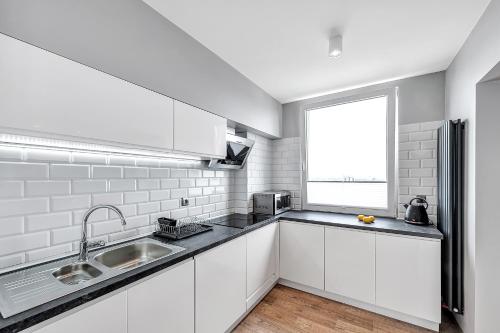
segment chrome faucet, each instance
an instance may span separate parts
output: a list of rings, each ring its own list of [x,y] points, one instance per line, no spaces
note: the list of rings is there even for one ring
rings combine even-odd
[[[121,211],[116,207],[112,205],[97,205],[92,207],[84,214],[82,224],[82,235],[80,243],[79,261],[88,261],[88,249],[91,248],[105,245],[105,241],[87,242],[87,222],[89,218],[92,213],[99,209],[110,209],[117,213],[121,220],[122,225],[126,225],[126,221]]]

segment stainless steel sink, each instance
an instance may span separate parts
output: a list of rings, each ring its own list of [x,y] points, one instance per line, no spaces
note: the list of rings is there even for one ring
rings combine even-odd
[[[63,296],[120,275],[126,271],[147,263],[179,253],[185,249],[181,247],[169,244],[150,238],[143,238],[111,246],[97,251],[92,251],[88,261],[77,261],[74,256],[30,267],[0,276],[0,311],[4,319],[8,317]]]
[[[70,285],[74,285],[82,283],[95,278],[101,275],[102,273],[100,270],[89,264],[85,262],[78,262],[61,267],[52,273],[52,274],[56,279],[65,284]]]
[[[174,253],[174,250],[167,245],[161,245],[155,242],[149,241],[143,241],[112,249],[99,254],[94,257],[93,260],[109,268],[118,269],[127,269],[137,267],[152,261],[169,255]]]

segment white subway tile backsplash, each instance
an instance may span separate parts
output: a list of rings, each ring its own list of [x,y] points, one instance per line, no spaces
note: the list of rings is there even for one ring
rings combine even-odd
[[[154,213],[155,213],[159,212],[161,208],[160,206],[160,202],[147,202],[149,203],[144,203],[138,204],[138,208],[137,211],[139,215]]]
[[[104,179],[115,178],[122,178],[122,167],[112,166],[93,166],[92,169],[92,178]]]
[[[160,180],[158,179],[139,179],[137,182],[138,191],[139,190],[153,190],[160,189]]]
[[[134,203],[145,202],[149,200],[149,192],[145,191],[140,191],[142,192],[125,192],[124,195],[124,203],[127,204]]]
[[[202,196],[203,194],[202,188],[189,188],[188,191],[188,196],[191,197]]]
[[[64,245],[53,246],[36,250],[28,251],[27,253],[27,257],[28,261],[35,261],[47,258],[58,256],[72,251],[72,247],[71,244],[62,244]]]
[[[188,177],[193,178],[197,178],[202,177],[202,170],[196,169],[189,169],[188,172]]]
[[[92,205],[107,204],[116,205],[120,205],[124,203],[123,193],[99,193],[101,194],[96,194],[92,195]]]
[[[109,158],[109,164],[111,165],[115,165],[132,166],[136,165],[136,161],[134,157],[127,156],[111,155]]]
[[[196,198],[196,205],[199,206],[205,205],[209,204],[209,197],[207,196],[203,196],[205,197],[200,197]]]
[[[206,178],[215,177],[215,172],[212,170],[203,170],[203,177]]]
[[[163,200],[170,199],[170,190],[153,190],[155,191],[150,191],[150,200],[153,201],[159,201]]]
[[[106,164],[106,156],[102,154],[87,153],[79,152],[76,152],[72,153],[72,162],[75,163],[80,164],[78,163],[85,164]]]
[[[204,187],[203,190],[203,195],[211,195],[215,193],[215,188],[213,187]]]
[[[49,211],[49,202],[48,198],[32,198],[30,199],[0,200],[0,217],[4,217],[20,215],[25,215],[39,213],[44,213]]]
[[[35,162],[39,161],[56,162],[61,162],[70,163],[71,153],[67,151],[48,150],[36,149],[26,149],[25,152],[26,160]]]
[[[118,232],[123,230],[122,227],[121,221],[118,219],[114,220],[113,220],[102,222],[97,222],[92,224],[91,227],[92,233],[91,233],[93,237],[105,235]]]
[[[40,196],[61,195],[65,195],[70,194],[70,181],[26,181],[25,188],[25,196]]]
[[[154,168],[150,169],[150,177],[153,178],[169,178],[170,176],[170,169],[166,168]]]
[[[105,180],[76,180],[72,182],[72,193],[74,194],[95,193],[106,192],[107,185]]]
[[[150,220],[148,215],[141,215],[143,216],[138,216],[130,218],[127,219],[127,223],[125,226],[125,228],[126,230],[135,229],[148,225]]]
[[[114,179],[109,181],[109,191],[111,192],[115,192],[134,191],[136,188],[136,180],[134,179]]]
[[[216,209],[216,205],[214,204],[211,204],[203,206],[203,211],[204,215],[206,213],[214,212]]]
[[[187,197],[188,196],[187,193],[188,193],[186,188],[183,188],[179,189],[171,189],[170,194],[172,199],[177,198]]]
[[[17,253],[17,254],[5,256],[0,257],[0,268],[5,268],[18,265],[25,263],[25,253]]]
[[[0,199],[3,198],[19,198],[23,196],[23,191],[24,185],[22,181],[0,181]]]
[[[436,222],[436,203],[435,196],[437,192],[437,181],[436,177],[437,171],[437,143],[436,139],[437,135],[437,128],[442,124],[441,120],[436,122],[423,123],[400,126],[399,131],[400,137],[408,135],[408,141],[401,142],[399,145],[399,167],[401,168],[399,174],[399,202],[403,203],[408,201],[413,197],[417,195],[427,195],[427,200],[430,205],[428,212],[432,221]],[[404,216],[404,208],[398,205],[398,217]]]
[[[51,202],[52,210],[55,211],[76,210],[77,209],[90,208],[91,200],[90,195],[74,195],[70,196],[51,197]]]
[[[187,178],[183,179],[180,179],[179,182],[179,187],[184,188],[195,187],[195,179],[191,178]]]
[[[27,231],[32,232],[30,231],[50,230],[55,228],[59,228],[63,227],[70,226],[72,221],[72,216],[71,212],[62,212],[60,213],[55,213],[39,215],[31,215],[26,217],[26,221]]]
[[[99,209],[101,210],[94,211],[87,221],[90,223],[100,221],[102,221],[108,219],[108,210],[103,209]],[[83,219],[84,214],[86,213],[87,209],[83,210],[79,210],[73,211],[73,224],[81,224]]]
[[[188,216],[188,212],[187,208],[182,208],[180,209],[172,210],[170,213],[170,217],[174,219],[180,219]]]
[[[9,180],[18,179],[26,180],[31,179],[48,179],[49,173],[49,168],[47,164],[27,163],[0,162],[0,179],[11,179]]]
[[[135,204],[128,204],[126,205],[118,205],[116,206],[122,213],[124,217],[128,217],[137,215],[137,205]],[[109,218],[110,219],[118,219],[119,217],[117,213],[112,210],[108,210]]]
[[[195,207],[189,207],[188,210],[188,215],[191,216],[195,216],[203,214],[203,210],[201,206],[197,206]]]
[[[170,173],[170,177],[175,178],[185,178],[189,177],[186,175],[188,174],[187,169],[171,169]]]
[[[124,178],[148,178],[149,176],[149,169],[144,167],[133,167],[135,168],[129,167],[124,167],[123,170],[124,174]]]
[[[4,147],[0,147],[0,160],[14,160],[21,161],[23,157],[23,150],[13,147],[8,147],[2,146]]]
[[[12,236],[4,238],[0,238],[0,255],[3,256],[8,254],[12,254],[18,252],[23,252],[29,250],[46,247],[50,245],[48,232],[39,232],[37,233],[32,233]]]
[[[24,217],[20,216],[16,217],[14,217],[0,218],[0,237],[12,235],[21,234],[24,232]]]
[[[169,200],[161,201],[161,210],[163,211],[167,211],[181,207],[180,206],[180,201],[177,199],[173,199]]]
[[[50,175],[51,179],[68,179],[89,178],[90,176],[90,167],[86,165],[73,165],[59,164],[55,164],[50,166]]]
[[[81,238],[81,232],[82,234],[81,226],[73,226],[71,227],[52,230],[51,234],[52,244],[56,245],[57,244],[68,243],[82,239]]]
[[[198,187],[209,186],[209,179],[205,178],[197,178],[196,181],[196,186]]]
[[[178,188],[179,186],[179,180],[177,179],[162,179],[161,182],[161,188],[164,189],[171,189]]]

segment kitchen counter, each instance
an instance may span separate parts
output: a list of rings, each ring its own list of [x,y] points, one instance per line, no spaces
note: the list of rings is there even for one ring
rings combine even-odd
[[[438,239],[442,239],[442,235],[434,226],[420,226],[410,225],[399,220],[387,218],[378,218],[373,224],[365,224],[357,221],[356,217],[352,215],[309,211],[290,211],[241,229],[217,225],[213,225],[213,230],[182,240],[174,241],[152,236],[147,236],[156,240],[185,248],[185,250],[178,253],[150,263],[80,290],[18,314],[8,318],[0,318],[0,332],[18,332],[113,291],[124,287],[134,282],[199,254],[257,229],[281,219],[291,221],[374,231]]]
[[[427,238],[442,239],[443,237],[442,233],[433,225],[423,226],[409,224],[403,221],[392,218],[387,218],[377,217],[374,223],[368,224],[358,221],[357,215],[310,211],[289,211],[280,215],[280,219],[299,222],[319,224],[321,225],[341,227],[365,230],[377,232],[382,232],[421,237]]]

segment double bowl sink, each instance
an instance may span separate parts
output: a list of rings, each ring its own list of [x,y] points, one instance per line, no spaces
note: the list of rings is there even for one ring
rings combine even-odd
[[[116,269],[123,270],[135,268],[161,258],[166,257],[174,253],[176,249],[170,245],[162,244],[152,240],[145,240],[147,241],[136,242],[101,252],[93,257],[93,261],[110,269]],[[65,284],[72,285],[83,283],[101,275],[103,272],[88,262],[75,262],[55,270],[52,274],[56,279]]]
[[[75,261],[74,257],[59,260],[9,273],[0,277],[0,311],[5,318],[80,290],[160,259],[166,258],[186,249],[162,242],[149,238],[144,238],[137,240],[116,245],[89,253],[89,260],[85,262]]]

